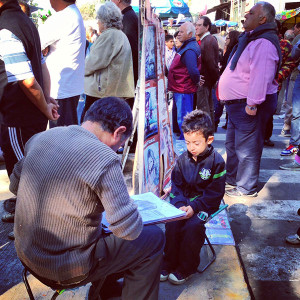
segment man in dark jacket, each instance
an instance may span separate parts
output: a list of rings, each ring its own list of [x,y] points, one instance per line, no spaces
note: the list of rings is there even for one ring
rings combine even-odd
[[[195,34],[195,28],[192,23],[186,22],[180,27],[178,37],[179,40],[182,44],[175,56],[170,67],[168,75],[168,90],[173,92],[173,124],[177,121],[181,134],[179,139],[184,139],[181,127],[182,122],[185,115],[193,110],[193,99],[200,81],[200,69],[201,65],[200,56],[200,48],[196,41]]]
[[[134,75],[134,79],[135,85],[136,85],[138,78],[138,19],[137,15],[132,8],[131,4],[131,0],[112,0],[119,8],[121,11],[123,15],[123,31],[126,35],[129,41],[131,47],[132,53],[133,63]]]
[[[212,90],[215,84],[219,77],[219,70],[218,66],[219,54],[219,49],[217,40],[214,36],[210,34],[211,22],[209,18],[205,16],[201,16],[198,20],[196,24],[196,35],[200,36],[201,60],[202,66],[201,73],[204,77],[204,85],[198,87],[197,96],[197,108],[202,110],[206,112],[210,115],[213,125],[214,123],[214,107],[212,95]]]

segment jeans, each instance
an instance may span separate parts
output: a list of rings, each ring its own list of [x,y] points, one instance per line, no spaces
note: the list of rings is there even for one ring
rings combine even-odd
[[[180,130],[180,137],[179,139],[183,140],[184,138],[181,128],[183,122],[184,116],[193,110],[193,107],[194,93],[185,94],[183,93],[173,93],[173,99],[176,105],[173,105],[173,116],[176,116],[176,112],[177,114],[177,123]],[[173,119],[173,124],[175,123],[175,119]]]
[[[265,134],[267,122],[274,113],[277,105],[277,94],[266,95],[266,100],[260,105],[258,107],[256,116],[251,116],[246,113],[245,110],[246,103],[238,103],[225,106],[228,113],[228,125],[225,145],[227,154],[227,160],[226,167],[227,171],[226,180],[228,184],[235,185],[244,194],[251,194],[256,192],[258,181],[261,156],[263,148]]]
[[[299,73],[296,79],[293,91],[292,102],[292,112],[291,129],[291,133],[290,144],[293,145],[298,146],[300,143],[300,75]]]

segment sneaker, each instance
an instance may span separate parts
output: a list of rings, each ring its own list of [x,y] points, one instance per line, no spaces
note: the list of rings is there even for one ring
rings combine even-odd
[[[294,154],[297,153],[298,149],[299,148],[293,145],[290,145],[290,146],[286,148],[286,149],[281,152],[281,156],[289,156]]]
[[[12,240],[15,240],[14,232],[10,232],[8,235],[8,238]]]
[[[15,214],[13,213],[8,213],[2,216],[2,222],[6,223],[10,223],[14,222],[14,220]]]
[[[287,137],[291,137],[291,131],[289,130],[282,129],[281,134],[282,136]]]
[[[264,144],[265,146],[274,147],[275,144],[269,139],[265,139],[267,140],[264,140]]]
[[[296,234],[292,235],[291,235],[287,237],[286,238],[286,242],[294,245],[300,245],[300,237]]]
[[[180,285],[186,282],[188,278],[189,277],[184,277],[181,273],[176,271],[177,272],[171,273],[170,272],[168,279],[170,283],[171,281],[171,283],[176,285]]]
[[[293,162],[279,166],[280,169],[287,170],[296,171],[300,171],[300,164],[299,164],[295,161],[293,161]]]
[[[167,280],[169,276],[169,272],[165,270],[162,270],[160,276],[160,282],[163,282]]]
[[[236,188],[232,188],[234,189],[225,190],[225,194],[230,197],[245,197],[243,196],[252,197],[256,197],[258,195],[257,192],[256,192],[252,194],[244,194]]]
[[[232,185],[226,182],[225,183],[225,190],[233,189],[236,188],[236,185]]]

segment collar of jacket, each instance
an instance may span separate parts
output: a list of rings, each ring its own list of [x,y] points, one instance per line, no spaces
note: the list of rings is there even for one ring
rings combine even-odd
[[[127,12],[131,10],[133,10],[132,7],[133,6],[129,6],[125,8],[120,12],[124,15],[126,12]]]
[[[277,37],[277,26],[275,22],[271,23],[267,23],[260,25],[252,31],[250,32],[249,36],[249,40],[256,39],[262,34],[267,32],[274,33]]]
[[[185,41],[184,41],[180,49],[181,49],[189,43],[189,42],[196,41],[196,39],[197,38],[193,37],[189,39]]]
[[[212,153],[214,148],[213,147],[212,145],[208,145],[207,149],[203,152],[197,156],[197,162],[202,161],[203,159],[207,157]],[[192,161],[196,162],[193,158],[193,155],[188,151],[187,150],[188,156]]]

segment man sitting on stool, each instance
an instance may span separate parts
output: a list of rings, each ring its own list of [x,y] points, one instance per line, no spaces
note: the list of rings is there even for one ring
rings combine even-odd
[[[124,272],[124,285],[122,293],[122,299],[157,299],[158,295],[160,266],[164,244],[164,235],[157,226],[143,226],[141,217],[136,206],[129,196],[121,169],[120,159],[115,152],[126,140],[132,132],[132,113],[126,101],[113,97],[108,97],[95,102],[86,113],[82,126],[75,125],[54,128],[35,136],[26,143],[24,158],[16,164],[11,177],[10,190],[18,196],[15,219],[15,245],[18,257],[30,271],[44,282],[54,282],[62,285],[78,283],[80,286],[92,281],[90,296],[97,289],[96,281],[111,274]],[[101,220],[104,210],[113,234],[104,235],[101,230]],[[90,299],[98,299],[96,294]]]

